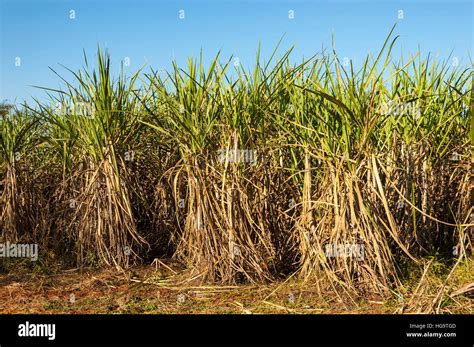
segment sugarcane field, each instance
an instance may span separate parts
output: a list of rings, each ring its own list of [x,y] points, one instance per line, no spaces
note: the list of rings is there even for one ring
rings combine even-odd
[[[346,11],[324,27],[324,41],[298,33],[316,24],[311,12],[315,2],[278,3],[230,1],[221,4],[206,0],[200,4],[138,1],[143,8],[133,10],[121,0],[108,12],[109,2],[69,3],[57,0],[50,3],[2,1],[2,91],[0,99],[0,313],[5,314],[238,314],[287,315],[388,314],[471,315],[474,311],[474,261],[472,252],[474,231],[473,152],[474,147],[472,30],[449,42],[436,53],[436,41],[421,29],[409,31],[417,4],[354,1],[390,11],[384,24],[364,24],[351,30]],[[41,18],[32,21],[52,21],[34,33],[12,23],[26,5]],[[158,38],[146,33],[154,9],[173,18],[163,19]],[[453,14],[460,10],[472,29],[472,2],[453,1]],[[29,36],[31,56],[6,34],[17,30],[18,41]],[[143,29],[113,25],[129,12],[132,23],[143,23]],[[48,26],[56,28],[58,43],[44,41]],[[349,2],[325,1],[329,17],[332,5],[355,9]],[[377,29],[356,43],[351,32]],[[63,46],[61,53],[46,61],[50,47]],[[29,321],[18,336],[35,336]],[[274,17],[282,23],[265,31],[262,26]],[[165,56],[154,44],[170,48]],[[204,3],[216,7],[205,14]],[[262,18],[257,13],[264,5],[267,10]],[[139,10],[143,19],[132,17]],[[103,24],[93,21],[103,15]],[[298,30],[298,19],[306,23]]]

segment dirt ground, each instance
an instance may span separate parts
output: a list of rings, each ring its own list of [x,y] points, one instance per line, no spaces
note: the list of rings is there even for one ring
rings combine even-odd
[[[170,264],[156,263],[152,265],[137,267],[124,273],[113,270],[95,270],[63,269],[48,273],[37,271],[15,269],[0,274],[0,313],[61,313],[84,314],[94,313],[117,314],[129,313],[136,314],[180,314],[184,313],[199,314],[209,313],[236,314],[271,313],[318,314],[357,313],[410,313],[408,305],[420,292],[405,293],[403,302],[396,297],[383,299],[375,295],[370,295],[353,299],[332,294],[325,295],[320,286],[301,282],[292,279],[269,284],[228,286],[216,285],[200,285],[187,276],[178,268]],[[443,304],[443,313],[473,313],[473,301],[469,298],[460,298]],[[421,293],[430,301],[434,295]]]

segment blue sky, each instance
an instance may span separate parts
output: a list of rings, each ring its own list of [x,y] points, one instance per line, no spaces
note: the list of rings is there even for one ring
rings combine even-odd
[[[168,69],[173,58],[183,65],[189,55],[197,58],[202,48],[205,61],[209,61],[220,48],[223,59],[235,55],[245,67],[252,67],[259,40],[262,45],[262,57],[268,57],[278,41],[284,35],[281,51],[295,44],[293,59],[297,61],[321,51],[322,45],[329,46],[334,33],[336,49],[340,57],[348,57],[357,65],[370,52],[376,55],[393,24],[397,23],[396,34],[400,35],[395,57],[402,52],[406,56],[420,48],[423,54],[430,52],[442,59],[457,57],[460,65],[470,66],[469,58],[473,50],[473,0],[408,0],[404,1],[334,0],[319,1],[301,0],[190,0],[184,1],[116,0],[0,0],[0,99],[18,103],[25,99],[30,102],[32,96],[41,98],[44,92],[30,86],[37,85],[53,88],[60,87],[60,79],[47,68],[51,67],[66,77],[70,76],[58,63],[77,71],[83,64],[83,48],[87,53],[89,61],[94,60],[97,45],[108,49],[118,72],[121,61],[128,57],[131,65],[125,68],[131,71],[150,64],[154,69]],[[289,10],[294,10],[294,19],[289,18]],[[180,10],[184,10],[184,19],[179,18]],[[399,19],[399,10],[403,10],[403,19]],[[71,10],[75,11],[75,18],[71,20]]]

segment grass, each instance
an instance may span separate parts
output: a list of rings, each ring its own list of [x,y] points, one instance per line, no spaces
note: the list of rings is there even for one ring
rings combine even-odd
[[[51,102],[33,104],[17,110],[1,109],[1,211],[0,240],[29,240],[56,254],[63,254],[71,265],[115,266],[119,271],[155,258],[173,257],[190,270],[189,277],[202,283],[261,284],[294,279],[314,283],[319,296],[330,290],[351,303],[370,292],[384,297],[403,292],[411,269],[425,270],[427,256],[435,256],[451,267],[472,258],[472,145],[469,133],[472,126],[472,67],[455,67],[418,54],[406,60],[394,60],[391,53],[396,41],[392,29],[377,57],[368,57],[359,69],[341,64],[336,51],[324,51],[297,65],[291,63],[291,49],[277,58],[278,46],[267,64],[258,55],[252,71],[221,61],[219,53],[207,68],[201,58],[189,60],[185,68],[176,65],[164,76],[155,72],[111,75],[110,57],[99,49],[96,68],[90,67],[86,58],[83,71],[70,71],[71,82],[62,77],[66,90],[43,89],[51,96]],[[326,249],[345,245],[363,251],[363,259],[353,256],[330,256]],[[443,293],[434,299],[437,304],[443,297]],[[36,185],[28,178],[33,173]]]

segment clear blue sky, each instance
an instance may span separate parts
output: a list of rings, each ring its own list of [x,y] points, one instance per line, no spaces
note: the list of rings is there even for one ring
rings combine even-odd
[[[65,76],[70,76],[58,63],[77,71],[83,64],[83,48],[87,53],[90,60],[94,60],[97,45],[109,49],[115,68],[119,69],[119,62],[128,56],[130,60],[129,69],[133,71],[147,64],[156,69],[168,69],[173,56],[182,65],[188,56],[198,56],[201,48],[206,62],[221,48],[223,59],[235,54],[246,68],[254,62],[258,42],[262,41],[262,57],[268,56],[284,33],[282,51],[295,43],[294,61],[321,51],[322,45],[330,46],[333,32],[339,56],[351,58],[357,66],[367,53],[377,53],[392,25],[398,22],[396,32],[400,37],[396,50],[397,55],[402,51],[406,56],[420,48],[423,54],[430,52],[444,60],[453,51],[452,56],[458,57],[460,65],[470,66],[469,58],[473,50],[473,0],[404,0],[398,1],[378,0],[328,0],[324,1],[296,0],[186,0],[174,1],[128,0],[0,0],[0,63],[0,99],[18,102],[45,94],[29,85],[35,85],[56,88],[60,85],[59,78],[48,69],[49,65]],[[184,10],[185,19],[179,19],[179,10]],[[15,66],[16,57],[21,58],[21,66]],[[75,19],[70,19],[70,10],[75,10]],[[289,19],[289,10],[294,10],[294,19]],[[403,11],[403,19],[398,18],[399,10]]]

